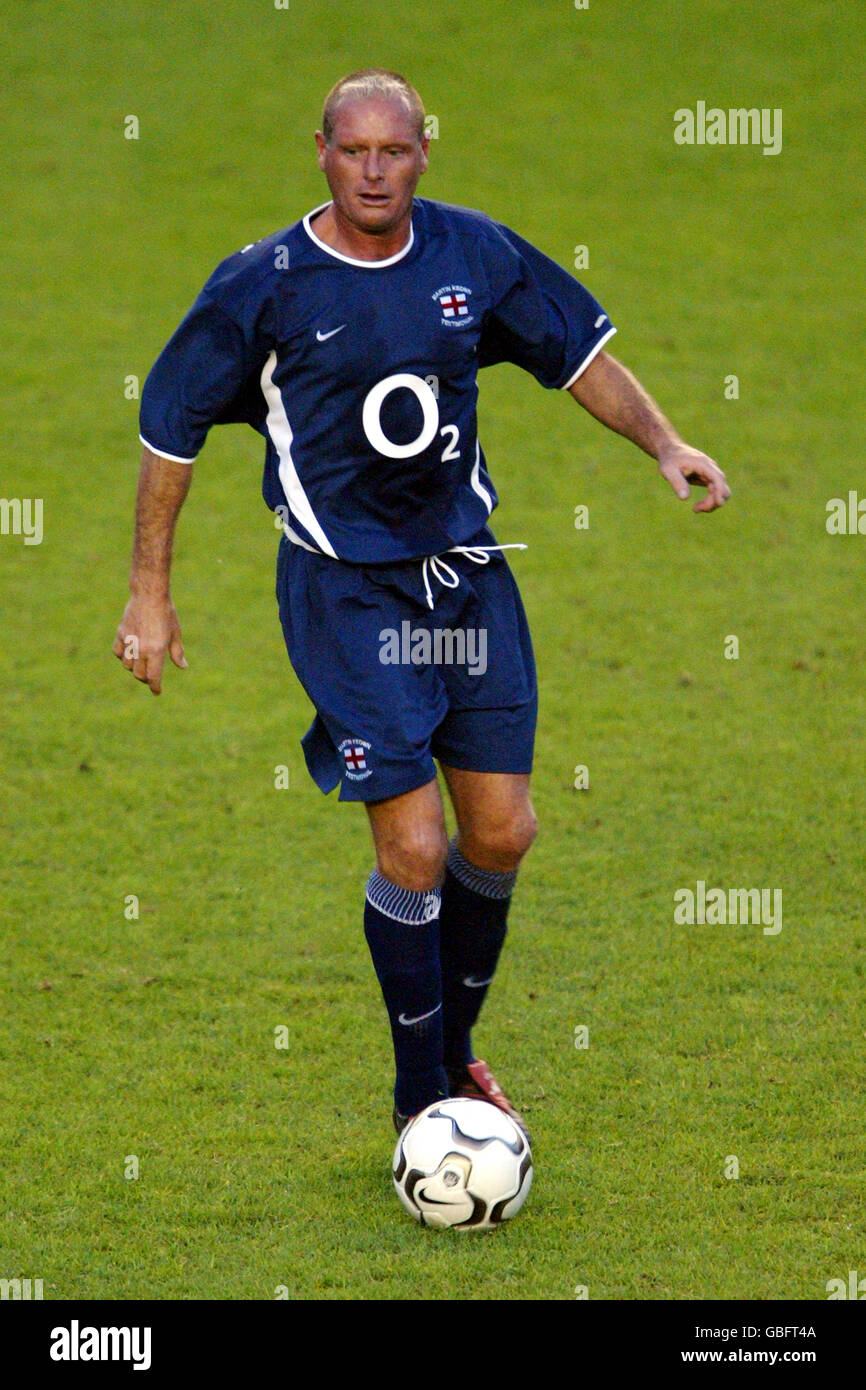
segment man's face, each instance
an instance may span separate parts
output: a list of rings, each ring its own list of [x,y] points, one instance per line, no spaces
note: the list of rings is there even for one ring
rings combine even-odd
[[[428,137],[419,140],[411,117],[402,101],[377,97],[344,101],[337,109],[331,142],[327,145],[321,132],[316,133],[319,166],[324,172],[337,210],[355,227],[369,233],[388,233],[408,215],[419,178],[427,167]]]

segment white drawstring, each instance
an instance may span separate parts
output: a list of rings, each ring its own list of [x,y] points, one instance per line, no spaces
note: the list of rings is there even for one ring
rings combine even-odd
[[[460,575],[443,559],[441,554],[424,557],[422,564],[422,573],[428,607],[433,610],[434,603],[428,576],[428,569],[441,584],[449,588],[459,587]],[[511,543],[502,545],[468,547],[456,546],[443,553],[461,553],[477,564],[488,564],[491,552],[504,550],[509,548],[526,549],[526,545],[522,543]]]
[[[422,571],[428,607],[433,610],[434,603],[428,576],[428,567],[436,579],[445,587],[454,588],[459,586],[460,576],[441,556],[446,553],[458,553],[466,556],[476,564],[489,564],[490,553],[511,548],[522,549],[529,548],[523,543],[508,543],[501,545],[468,547],[464,546],[455,546],[442,553],[425,557],[422,562]],[[294,543],[314,553],[322,553],[302,539],[285,521],[282,527],[287,538]]]

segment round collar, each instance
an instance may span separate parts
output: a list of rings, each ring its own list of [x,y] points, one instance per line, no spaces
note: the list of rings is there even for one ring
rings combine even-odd
[[[318,237],[312,229],[311,222],[313,218],[331,204],[332,200],[328,201],[311,210],[302,220],[305,231],[316,246],[321,250],[341,261],[353,266],[368,269],[379,269],[391,266],[406,256],[414,244],[414,218],[410,223],[410,235],[404,247],[394,255],[382,260],[368,260],[349,257],[328,245]]]

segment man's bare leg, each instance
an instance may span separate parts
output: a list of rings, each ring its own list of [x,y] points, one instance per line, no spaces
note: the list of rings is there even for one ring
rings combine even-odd
[[[420,891],[438,888],[441,884],[447,852],[447,838],[442,801],[438,783],[435,778],[423,786],[404,794],[381,801],[366,803],[376,853],[377,869],[384,877],[406,889]]]
[[[515,872],[537,834],[537,822],[529,794],[530,776],[522,774],[474,772],[441,765],[458,823],[457,842],[461,852],[470,862],[483,870],[499,873]]]

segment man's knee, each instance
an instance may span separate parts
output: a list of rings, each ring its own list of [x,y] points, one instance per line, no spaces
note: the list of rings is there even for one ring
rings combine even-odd
[[[538,830],[537,818],[530,804],[525,804],[496,819],[485,819],[481,823],[460,831],[458,846],[465,858],[478,867],[494,872],[511,872],[515,871],[535,840]]]
[[[447,853],[447,840],[442,803],[437,781],[433,780],[413,791],[379,803],[369,803],[367,808],[375,845],[378,871],[388,880],[407,890],[423,892],[439,886],[442,881]]]
[[[377,840],[377,863],[379,871],[390,881],[412,891],[426,891],[438,886],[442,880],[447,852],[447,842],[444,829],[434,826],[414,826],[404,829],[394,828],[388,835]]]

